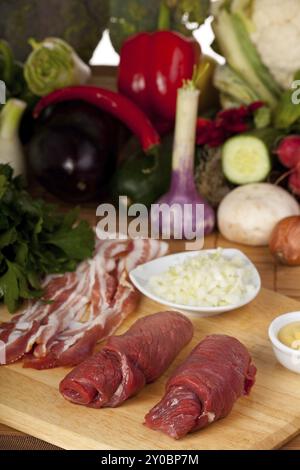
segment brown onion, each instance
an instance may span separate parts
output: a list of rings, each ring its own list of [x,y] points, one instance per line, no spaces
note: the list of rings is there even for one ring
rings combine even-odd
[[[292,216],[284,219],[279,222],[274,229],[271,236],[269,244],[271,252],[275,257],[279,261],[283,264],[287,265],[294,266],[300,265],[300,216]]]

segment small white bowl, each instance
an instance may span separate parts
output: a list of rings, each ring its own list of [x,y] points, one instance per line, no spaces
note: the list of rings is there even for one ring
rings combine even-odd
[[[173,303],[166,300],[154,294],[149,287],[149,280],[152,276],[161,274],[167,270],[172,266],[183,263],[187,258],[197,256],[202,254],[215,253],[217,249],[209,249],[211,250],[190,251],[174,254],[162,257],[146,263],[137,267],[129,273],[130,279],[137,289],[146,296],[155,301],[162,304],[185,313],[194,313],[198,316],[211,316],[216,315],[239,308],[247,304],[255,298],[259,292],[261,287],[261,280],[258,271],[246,255],[239,250],[235,249],[223,249],[223,255],[229,259],[238,256],[245,260],[247,266],[251,267],[253,274],[253,284],[255,288],[251,294],[242,298],[239,304],[216,307],[200,306],[192,306]]]
[[[278,338],[278,334],[281,329],[288,324],[295,322],[300,321],[300,311],[296,312],[293,312],[281,315],[274,319],[270,325],[268,333],[272,344],[274,353],[278,361],[285,367],[293,372],[300,373],[300,351],[295,350],[283,344]]]

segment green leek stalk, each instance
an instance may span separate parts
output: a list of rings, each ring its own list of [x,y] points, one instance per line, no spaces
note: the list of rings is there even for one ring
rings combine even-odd
[[[160,30],[170,30],[171,28],[171,14],[169,6],[167,4],[166,0],[165,0],[161,2],[159,12],[157,29]]]
[[[0,59],[1,79],[5,82],[6,86],[6,87],[10,87],[11,83],[12,84],[14,72],[14,59],[12,51],[9,45],[6,41],[1,39],[0,42]]]
[[[231,102],[233,106],[248,105],[256,101],[260,101],[260,97],[256,90],[250,86],[247,82],[228,65],[220,65],[216,68],[213,80],[215,87],[223,94],[221,95],[222,105],[224,102],[224,97],[227,102]],[[232,107],[230,106],[223,106],[224,107]]]
[[[0,117],[0,164],[10,164],[14,171],[14,176],[25,175],[25,161],[22,146],[19,137],[19,130],[20,122],[27,105],[23,101],[16,99],[10,99],[1,110]]]
[[[267,67],[263,64],[257,51],[250,38],[244,16],[240,13],[232,12],[228,6],[232,2],[226,2],[218,11],[213,22],[213,27],[218,45],[222,54],[226,59],[227,64],[246,84],[245,94],[249,94],[249,87],[258,96],[259,100],[263,101],[272,109],[276,108],[282,91],[273,78]],[[234,6],[242,5],[246,2],[235,2]],[[235,102],[236,96],[233,97]]]

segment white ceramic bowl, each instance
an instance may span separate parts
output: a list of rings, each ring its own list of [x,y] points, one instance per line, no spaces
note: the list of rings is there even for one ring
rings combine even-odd
[[[252,269],[253,275],[253,284],[255,289],[250,295],[243,297],[238,304],[222,306],[221,307],[193,306],[178,304],[170,302],[154,294],[149,287],[149,280],[152,276],[161,274],[161,273],[166,271],[171,266],[183,263],[187,258],[209,253],[213,253],[217,251],[215,248],[210,250],[190,251],[164,256],[139,266],[130,272],[129,275],[132,282],[138,290],[151,299],[157,302],[172,308],[183,312],[194,313],[198,316],[211,316],[239,308],[247,304],[255,298],[259,292],[261,287],[261,280],[258,271],[246,255],[239,250],[235,249],[223,249],[223,255],[229,259],[239,256],[245,260],[247,265]]]
[[[300,351],[295,350],[287,346],[280,342],[278,338],[278,334],[282,327],[290,323],[300,321],[300,311],[298,312],[293,312],[281,315],[273,320],[269,327],[269,337],[272,343],[274,353],[279,362],[285,367],[293,372],[300,373]]]

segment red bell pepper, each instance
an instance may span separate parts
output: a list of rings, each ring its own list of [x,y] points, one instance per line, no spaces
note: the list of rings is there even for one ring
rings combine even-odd
[[[160,143],[160,137],[148,118],[138,106],[124,96],[118,93],[98,87],[92,86],[74,86],[57,90],[42,98],[37,104],[33,112],[34,118],[38,118],[41,112],[49,106],[66,101],[81,100],[91,104],[112,115],[123,122],[139,139],[143,150],[147,153],[153,153],[155,149]]]
[[[159,31],[152,33],[140,33],[126,40],[121,50],[120,64],[118,75],[118,88],[120,92],[128,97],[143,109],[159,132],[167,131],[175,124],[177,89],[181,87],[184,79],[192,79],[194,68],[200,61],[201,51],[199,44],[195,39],[185,37],[181,34],[169,31]]]

